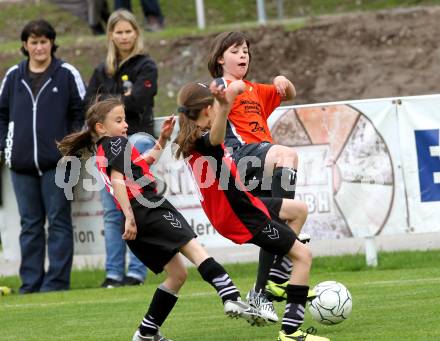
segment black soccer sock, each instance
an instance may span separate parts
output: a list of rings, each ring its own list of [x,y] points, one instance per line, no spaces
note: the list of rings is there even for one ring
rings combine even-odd
[[[273,263],[276,256],[260,248],[259,257],[259,261],[255,286],[255,290],[256,292],[260,292],[260,291],[264,292],[267,281],[269,277],[269,272],[271,269]]]
[[[275,167],[273,172],[271,190],[272,197],[284,198],[289,199],[294,199],[295,197],[297,170],[292,168],[282,167]]]
[[[301,326],[304,321],[305,306],[306,304],[309,287],[301,285],[294,285],[288,284],[286,289],[287,295],[287,302],[282,322],[282,329],[288,335],[293,333]]]
[[[274,282],[278,284],[281,284],[289,280],[293,267],[293,266],[292,262],[290,258],[286,256],[275,256],[275,260],[271,266],[269,274],[269,279]]]
[[[238,290],[235,286],[225,269],[211,257],[202,262],[199,266],[198,270],[204,280],[209,283],[215,288],[223,303],[227,300],[231,300],[235,301],[241,296]]]
[[[155,335],[175,305],[177,301],[178,297],[170,292],[162,285],[154,291],[155,292],[146,315],[140,325],[139,328],[141,335]]]

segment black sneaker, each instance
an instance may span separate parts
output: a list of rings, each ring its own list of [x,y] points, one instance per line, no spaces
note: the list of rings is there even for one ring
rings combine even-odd
[[[136,286],[143,285],[143,281],[140,280],[136,278],[129,276],[125,276],[122,282],[123,285],[128,286]]]
[[[122,281],[118,281],[110,278],[105,278],[104,282],[101,285],[102,288],[112,288],[119,287],[123,285],[123,283]]]

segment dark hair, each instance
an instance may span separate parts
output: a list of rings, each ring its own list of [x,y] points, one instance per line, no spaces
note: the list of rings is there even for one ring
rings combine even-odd
[[[243,44],[244,41],[249,49],[250,47],[250,42],[248,38],[244,33],[240,32],[233,31],[231,32],[225,32],[220,34],[215,37],[211,45],[208,60],[208,70],[213,78],[223,77],[223,70],[222,65],[219,64],[218,61],[223,55],[223,54],[229,47]],[[249,66],[251,61],[251,54],[249,50]],[[249,68],[245,75],[245,76],[249,73]]]
[[[214,98],[209,89],[205,84],[193,82],[190,82],[182,87],[178,94],[179,116],[179,132],[174,142],[179,146],[175,152],[176,157],[178,158],[182,155],[186,158],[194,148],[194,144],[197,138],[201,136],[201,131],[195,122],[198,118],[202,109],[214,103]]]
[[[42,19],[28,22],[24,27],[21,33],[21,42],[27,42],[28,38],[32,35],[39,37],[45,37],[52,41],[52,46],[51,53],[52,57],[55,53],[58,47],[55,43],[56,36],[56,32],[52,25],[46,21]],[[21,52],[27,57],[30,55],[22,45]]]
[[[87,111],[86,116],[86,129],[69,135],[64,137],[62,141],[58,143],[58,148],[63,156],[84,156],[88,152],[92,152],[93,146],[97,141],[98,137],[95,130],[96,123],[103,123],[108,113],[116,107],[124,105],[120,97],[113,96],[98,102],[97,100]]]

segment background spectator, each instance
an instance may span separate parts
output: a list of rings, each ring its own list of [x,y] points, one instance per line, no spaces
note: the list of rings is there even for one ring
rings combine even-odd
[[[164,17],[162,13],[160,5],[158,0],[141,0],[141,5],[144,16],[146,23],[145,29],[148,31],[153,31],[153,32],[162,30],[164,27]],[[119,9],[124,8],[132,12],[131,4],[131,0],[115,0],[114,4],[115,10]]]
[[[88,23],[94,35],[105,35],[105,27],[109,18],[110,14],[109,12],[107,0],[87,0],[88,10]]]
[[[84,113],[83,100],[85,93],[84,84],[78,71],[73,66],[58,59],[54,55],[57,48],[55,43],[56,33],[53,27],[44,20],[30,21],[21,32],[22,52],[27,58],[17,65],[12,66],[7,72],[0,88],[0,149],[3,153],[5,162],[11,169],[12,182],[18,205],[21,222],[20,244],[21,252],[20,276],[22,282],[20,293],[29,293],[68,289],[70,285],[70,276],[73,254],[73,237],[70,202],[66,198],[62,189],[56,186],[55,181],[56,165],[61,156],[56,145],[65,135],[81,128],[84,122]],[[46,238],[44,226],[47,217],[48,223],[47,249],[49,261],[48,271],[45,272]]]
[[[141,31],[133,14],[126,10],[118,10],[110,16],[107,27],[107,56],[105,61],[96,67],[89,83],[86,96],[86,103],[91,104],[95,98],[102,99],[112,95],[122,95],[128,126],[128,133],[130,141],[141,153],[152,147],[151,139],[138,139],[140,134],[132,135],[139,132],[146,132],[153,135],[153,115],[154,97],[157,92],[157,67],[154,61],[144,52]],[[123,223],[123,213],[118,210],[112,197],[104,188],[100,193],[104,211],[104,228],[106,252],[106,278],[102,284],[103,287],[111,287],[123,285],[133,285],[142,284],[146,275],[146,268],[129,250],[129,261],[127,275],[125,276],[126,243],[121,236],[121,227]]]

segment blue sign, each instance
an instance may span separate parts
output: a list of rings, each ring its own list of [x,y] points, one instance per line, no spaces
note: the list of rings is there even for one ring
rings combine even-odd
[[[420,188],[421,201],[424,202],[440,201],[440,145],[439,141],[440,131],[439,129],[432,129],[430,130],[415,130],[415,135],[418,163],[418,169]]]

